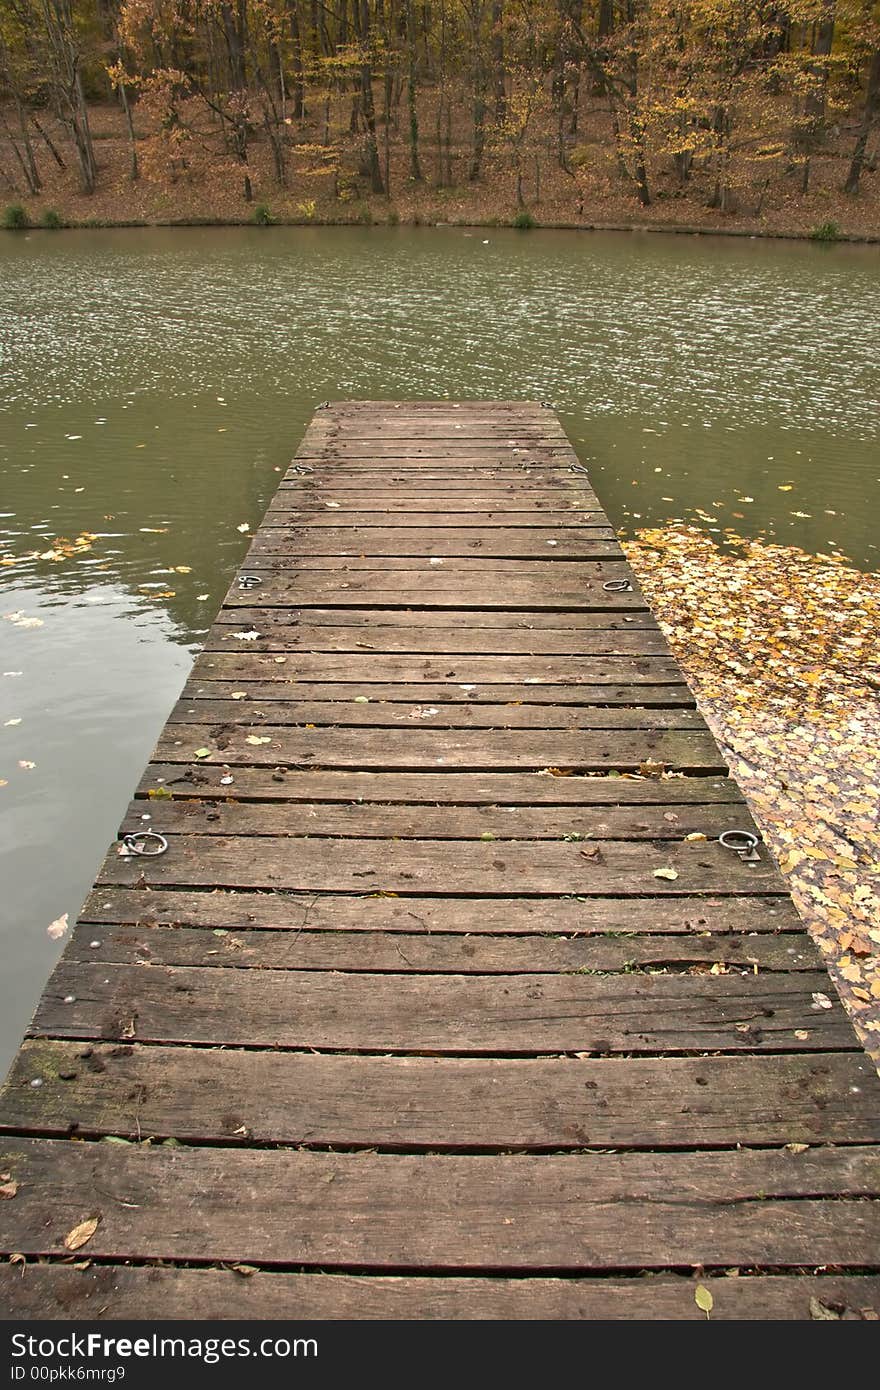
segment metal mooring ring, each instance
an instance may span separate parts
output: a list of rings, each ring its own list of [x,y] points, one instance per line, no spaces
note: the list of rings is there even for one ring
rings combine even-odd
[[[720,833],[718,842],[724,847],[739,852],[746,851],[756,848],[759,843],[758,836],[751,832],[744,830],[731,830]]]
[[[122,837],[122,843],[131,854],[149,857],[155,857],[165,853],[168,848],[168,842],[165,836],[155,831],[139,831],[127,834]],[[148,842],[156,842],[157,848],[147,848]]]
[[[603,590],[612,593],[632,592],[632,587],[630,581],[626,579],[607,580],[603,585]]]
[[[579,463],[569,465],[569,471],[575,473],[580,473],[585,475],[589,475],[589,469],[585,466]]]
[[[758,853],[759,837],[752,832],[744,830],[723,831],[719,836],[718,843],[724,847],[737,853],[743,862],[750,863],[760,862],[760,857]]]
[[[249,590],[259,586],[262,582],[262,578],[255,575],[248,574],[239,576],[238,587],[243,590]]]

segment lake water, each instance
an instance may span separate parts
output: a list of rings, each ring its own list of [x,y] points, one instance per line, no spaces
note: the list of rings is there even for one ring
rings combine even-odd
[[[880,253],[876,248],[681,237],[446,229],[251,229],[102,230],[0,236],[0,558],[53,549],[53,539],[92,533],[91,548],[59,561],[41,559],[0,567],[0,613],[42,619],[40,627],[0,621],[0,1073],[10,1059],[61,944],[49,940],[45,927],[66,911],[73,920],[247,542],[238,526],[256,526],[316,404],[328,398],[536,398],[553,401],[615,524],[631,529],[676,518],[851,557],[862,568],[877,569],[880,552]]]

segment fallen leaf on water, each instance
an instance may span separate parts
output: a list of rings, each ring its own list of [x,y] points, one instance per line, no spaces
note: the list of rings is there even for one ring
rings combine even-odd
[[[65,934],[68,929],[69,923],[69,914],[66,912],[47,926],[47,935],[52,939],[59,939]]]
[[[22,720],[19,716],[5,721],[5,727],[11,727],[16,726],[21,724]]]
[[[65,1237],[63,1242],[66,1249],[73,1251],[77,1250],[86,1244],[94,1235],[98,1227],[100,1218],[94,1217],[83,1221],[73,1228]]]
[[[19,760],[18,763],[19,768],[26,770],[32,770],[36,768],[36,763],[29,760]]]
[[[44,625],[43,620],[39,618],[27,615],[21,611],[16,611],[2,615],[5,619],[20,628],[26,629],[37,628]]]
[[[241,533],[247,533],[250,529],[248,523],[241,523],[236,529]]]
[[[768,850],[787,877],[798,911],[819,945],[858,1032],[876,1062],[880,1056],[880,942],[880,899],[876,866],[880,860],[880,673],[876,641],[880,620],[880,576],[846,565],[837,554],[809,554],[798,548],[726,533],[723,548],[698,527],[678,523],[639,532],[627,553],[731,771],[744,792]]]
[[[677,870],[671,867],[664,867],[654,871],[653,876],[660,879],[671,881],[675,880],[679,877]]]
[[[191,573],[191,567],[186,565],[179,565],[173,567],[174,571],[178,573],[185,574]]]
[[[694,1300],[698,1308],[705,1313],[707,1320],[714,1306],[714,1299],[712,1294],[704,1285],[697,1285],[694,1294]]]

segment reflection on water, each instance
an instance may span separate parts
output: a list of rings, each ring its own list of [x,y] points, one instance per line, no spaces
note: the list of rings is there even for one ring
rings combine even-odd
[[[0,245],[0,553],[18,562],[0,568],[0,612],[41,618],[40,628],[0,619],[0,672],[0,710],[0,820],[2,831],[0,1066],[15,1045],[57,949],[44,927],[63,912],[75,913],[247,540],[237,527],[256,524],[315,405],[331,397],[529,397],[554,401],[616,524],[633,527],[681,516],[721,533],[725,526],[878,565],[878,372],[874,326],[880,319],[877,249],[633,236],[397,229],[188,229],[5,236]],[[19,558],[50,553],[57,536],[83,546],[59,559]]]

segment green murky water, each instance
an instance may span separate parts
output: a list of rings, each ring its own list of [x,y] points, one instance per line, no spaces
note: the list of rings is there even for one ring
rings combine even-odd
[[[255,526],[316,404],[330,397],[523,397],[553,400],[615,523],[629,528],[679,517],[853,558],[862,567],[877,568],[880,539],[880,353],[880,256],[877,249],[670,237],[395,229],[197,229],[12,235],[0,238],[0,558],[50,549],[55,537],[95,533],[91,548],[60,562],[38,559],[0,568],[0,613],[41,619],[40,627],[0,621],[0,1072],[12,1053],[59,948],[45,926],[66,911],[73,919],[247,541],[238,526]]]

